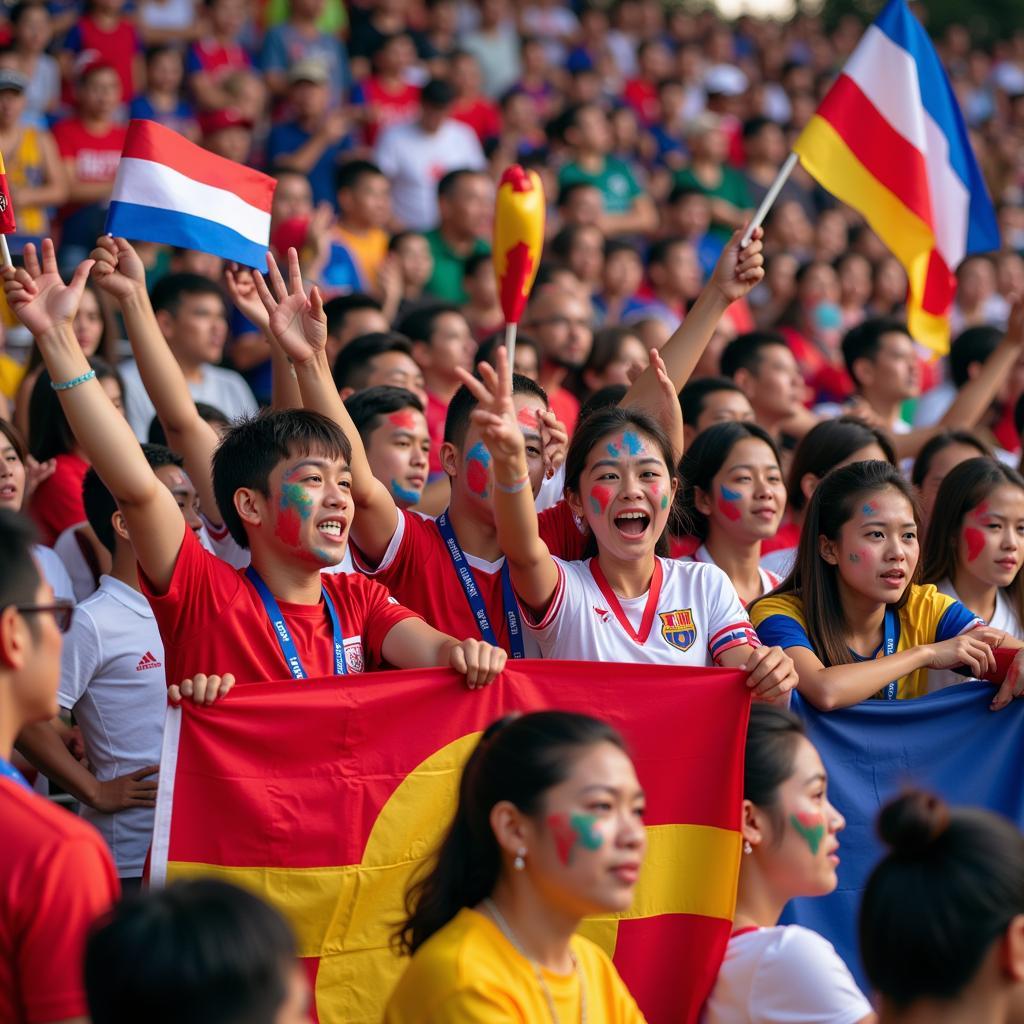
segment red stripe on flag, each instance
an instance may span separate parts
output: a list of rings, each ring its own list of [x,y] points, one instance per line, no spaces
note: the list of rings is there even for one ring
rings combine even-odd
[[[6,174],[0,174],[0,234],[11,234],[16,232],[15,216]]]
[[[946,316],[954,299],[956,288],[956,278],[936,248],[930,254],[928,266],[925,277],[923,293],[920,300],[922,309],[936,316]]]
[[[930,186],[924,157],[915,147],[896,131],[851,78],[841,73],[816,112],[834,127],[854,155],[870,173],[928,226],[934,228]]]
[[[276,183],[273,178],[246,166],[211,153],[164,126],[145,120],[133,120],[130,124],[121,157],[152,161],[168,167],[200,183],[232,192],[253,206],[269,213]]]

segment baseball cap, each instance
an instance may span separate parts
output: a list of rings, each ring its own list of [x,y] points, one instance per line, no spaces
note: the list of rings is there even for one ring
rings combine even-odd
[[[232,107],[219,110],[209,111],[200,115],[199,119],[200,129],[204,135],[209,135],[224,129],[234,127],[253,128],[253,123]]]
[[[28,77],[21,72],[11,68],[0,68],[0,91],[9,91],[22,92],[28,87]]]
[[[448,81],[440,79],[432,79],[423,86],[420,97],[422,105],[438,108],[447,107],[454,103],[456,96],[454,88]]]
[[[709,95],[738,96],[746,92],[749,86],[748,78],[742,70],[734,65],[728,64],[717,64],[708,69],[704,78],[704,84],[705,92]]]
[[[325,64],[317,59],[306,58],[296,61],[290,68],[288,74],[288,81],[290,85],[300,82],[308,82],[316,84],[326,84],[329,79],[329,73]]]
[[[713,112],[709,111],[704,111],[688,122],[685,129],[685,133],[686,137],[696,137],[721,128],[721,118]]]

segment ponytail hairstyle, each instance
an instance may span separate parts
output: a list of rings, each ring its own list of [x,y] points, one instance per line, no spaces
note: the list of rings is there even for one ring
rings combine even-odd
[[[915,522],[920,530],[920,515],[913,492],[898,470],[884,461],[863,461],[830,472],[814,492],[801,532],[795,563],[788,576],[772,594],[790,593],[801,599],[809,638],[824,666],[829,667],[853,662],[846,639],[848,626],[841,603],[837,579],[838,568],[822,559],[819,548],[821,537],[835,541],[844,525],[852,518],[858,506],[873,494],[891,488],[906,498],[911,507]],[[920,559],[907,586],[894,606],[898,610],[907,602],[911,584],[916,582],[920,569]]]
[[[890,850],[868,879],[861,908],[859,930],[862,961],[872,986],[897,1009],[909,1008],[916,1000],[952,1000],[973,980],[987,954],[1015,917],[1024,913],[1024,838],[1013,824],[992,812],[970,808],[949,808],[941,798],[915,789],[890,802],[878,815],[878,832]]]
[[[696,506],[696,489],[711,494],[713,480],[728,458],[732,450],[739,442],[751,438],[764,442],[768,446],[781,470],[781,457],[776,443],[764,429],[752,422],[729,421],[715,424],[698,434],[682,459],[680,472],[683,482],[677,501],[678,511],[690,532],[703,541],[708,537],[709,520]]]
[[[966,460],[953,468],[945,477],[939,488],[927,533],[922,560],[922,582],[938,584],[945,579],[955,580],[960,532],[966,515],[981,504],[999,486],[1008,485],[1018,488],[1024,493],[1024,476],[995,459],[978,457]],[[1009,586],[1003,589],[1011,601],[1020,621],[1024,623],[1024,571],[1019,571]]]
[[[794,773],[797,748],[801,738],[807,736],[802,722],[793,712],[771,705],[756,702],[751,705],[745,752],[743,797],[768,814],[780,842],[785,819],[778,805],[779,789]]]
[[[427,874],[415,881],[406,894],[406,920],[395,933],[395,943],[401,953],[411,954],[466,907],[473,907],[493,892],[502,868],[501,850],[489,821],[492,808],[501,801],[509,801],[522,813],[532,817],[542,815],[545,793],[569,777],[574,763],[584,751],[600,743],[609,743],[626,752],[624,740],[609,724],[585,715],[559,711],[544,711],[501,718],[487,728],[463,769],[455,816]]]
[[[565,462],[565,492],[579,495],[580,482],[588,457],[595,446],[610,434],[627,430],[633,430],[645,436],[654,443],[665,463],[668,471],[668,486],[677,478],[677,460],[668,435],[658,423],[646,413],[635,409],[614,406],[594,410],[578,423],[569,446]],[[674,508],[670,513],[665,530],[656,545],[656,554],[668,555],[667,535],[674,520]],[[585,559],[597,555],[596,539],[590,534],[582,557]]]
[[[789,507],[795,512],[801,512],[807,502],[801,484],[802,479],[809,473],[821,480],[833,469],[861,450],[873,444],[880,448],[889,464],[898,468],[897,458],[891,442],[883,432],[854,416],[846,415],[836,419],[823,421],[811,429],[798,444],[793,455],[787,487]]]

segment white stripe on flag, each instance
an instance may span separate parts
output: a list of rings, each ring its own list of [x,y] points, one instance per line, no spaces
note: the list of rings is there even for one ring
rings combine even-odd
[[[264,248],[269,245],[270,214],[253,206],[231,191],[198,182],[163,164],[143,159],[129,157],[120,159],[111,200],[184,213],[218,222]]]
[[[929,180],[933,225],[938,250],[951,270],[955,269],[965,254],[969,217],[970,193],[949,162],[949,140],[923,106],[916,63],[910,53],[898,45],[876,26],[871,25],[843,70],[857,85],[896,132],[924,155]]]
[[[168,705],[166,710],[158,782],[158,789],[154,821],[154,831],[151,845],[150,864],[150,886],[161,887],[166,885],[171,820],[182,714],[181,708]]]

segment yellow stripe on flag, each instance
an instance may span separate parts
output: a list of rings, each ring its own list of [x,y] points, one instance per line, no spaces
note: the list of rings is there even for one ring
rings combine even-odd
[[[949,348],[949,319],[925,312],[920,306],[930,255],[936,244],[932,230],[864,167],[832,125],[819,115],[814,115],[792,147],[810,174],[824,187],[842,201],[862,214],[879,237],[902,264],[908,275],[910,290],[908,301],[908,327],[914,339],[943,355]]]

